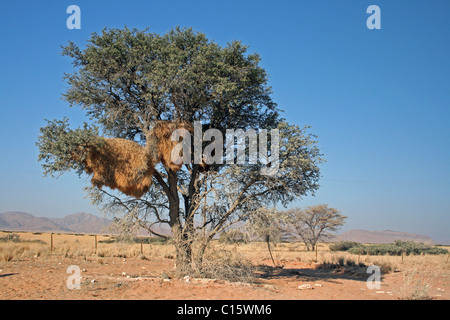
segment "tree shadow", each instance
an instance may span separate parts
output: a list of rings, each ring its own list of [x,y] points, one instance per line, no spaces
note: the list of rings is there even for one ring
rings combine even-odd
[[[0,274],[0,278],[5,277],[6,277],[10,276],[15,275],[20,273],[10,273],[6,274]]]
[[[333,266],[333,267],[321,265],[313,266],[310,268],[293,268],[275,267],[264,265],[258,265],[256,273],[257,278],[264,279],[289,279],[303,281],[308,281],[312,282],[317,281],[321,281],[331,283],[342,283],[338,280],[351,280],[363,282],[366,282],[370,274],[366,274],[367,267],[357,266],[352,267],[342,266]]]

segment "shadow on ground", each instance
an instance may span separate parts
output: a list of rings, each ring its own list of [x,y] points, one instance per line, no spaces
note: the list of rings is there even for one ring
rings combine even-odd
[[[20,273],[9,273],[7,274],[0,274],[0,278],[5,277],[12,276]]]
[[[352,280],[366,282],[370,274],[366,273],[367,267],[365,266],[355,266],[351,267],[347,266],[312,265],[310,268],[291,268],[275,267],[264,265],[257,266],[256,277],[262,279],[298,279],[304,281],[320,281],[332,283],[340,283],[339,280]]]

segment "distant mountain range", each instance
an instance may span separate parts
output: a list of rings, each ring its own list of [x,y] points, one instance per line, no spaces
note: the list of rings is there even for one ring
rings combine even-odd
[[[387,230],[381,231],[377,231],[361,230],[355,229],[357,230],[351,230],[339,235],[337,235],[333,241],[353,241],[361,243],[369,243],[373,244],[390,243],[394,242],[396,240],[409,241],[413,241],[423,243],[430,245],[435,245],[439,243],[435,241],[430,237],[425,235],[396,231]]]
[[[112,220],[100,217],[87,213],[82,212],[66,216],[62,218],[56,218],[36,217],[28,213],[22,212],[5,212],[0,214],[0,230],[21,231],[59,232],[78,233],[94,233],[99,234],[104,233],[107,226],[111,224]],[[341,241],[353,241],[363,243],[391,243],[396,240],[411,241],[420,242],[431,245],[438,244],[445,244],[449,245],[450,241],[436,241],[428,236],[418,234],[387,230],[383,231],[355,230],[351,230],[338,235],[331,239],[332,242]],[[154,231],[166,235],[170,235],[170,230],[166,226],[155,227]],[[148,235],[148,233],[143,229],[139,231],[139,236]]]
[[[5,212],[0,214],[0,230],[34,231],[48,232],[65,232],[88,233],[103,233],[105,227],[107,227],[112,221],[108,219],[95,216],[91,214],[82,212],[69,215],[63,218],[56,218],[36,217],[28,213],[22,212]]]

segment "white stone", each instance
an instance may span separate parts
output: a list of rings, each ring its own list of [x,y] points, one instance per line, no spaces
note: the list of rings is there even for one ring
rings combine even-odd
[[[312,289],[314,288],[309,284],[304,284],[297,287],[301,290]]]

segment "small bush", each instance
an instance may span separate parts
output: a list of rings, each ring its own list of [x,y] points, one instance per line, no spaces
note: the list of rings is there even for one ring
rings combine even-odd
[[[3,237],[0,237],[0,242],[5,242],[24,243],[35,243],[46,244],[44,241],[40,240],[22,240],[18,234],[8,234]]]
[[[400,300],[431,300],[431,298],[428,294],[428,292],[431,287],[428,283],[425,283],[423,279],[417,279],[415,270],[410,272],[406,272],[404,276],[403,283],[399,289],[394,291]]]
[[[227,244],[235,244],[248,243],[250,242],[249,235],[246,233],[239,230],[230,230],[229,232],[225,232],[225,231],[220,234],[219,242]]]
[[[0,238],[0,242],[20,242],[20,236],[17,234],[8,234],[3,237]]]
[[[252,282],[254,278],[254,273],[255,269],[250,262],[232,254],[231,252],[225,251],[214,252],[205,256],[202,262],[201,268],[195,276],[206,278],[223,280],[235,282],[239,281],[242,282]]]
[[[340,241],[329,246],[329,249],[332,251],[347,251],[352,248],[357,246],[361,245],[360,243],[351,241]]]

